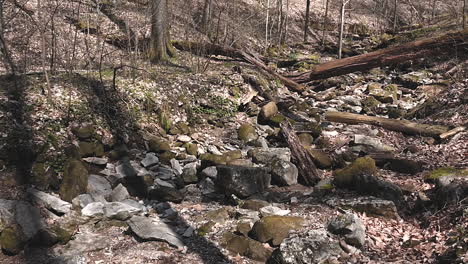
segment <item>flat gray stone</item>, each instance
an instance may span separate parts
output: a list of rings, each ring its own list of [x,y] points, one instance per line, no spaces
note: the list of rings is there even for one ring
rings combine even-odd
[[[72,204],[62,200],[61,199],[41,191],[37,190],[33,188],[29,188],[27,191],[32,197],[33,202],[34,202],[48,209],[58,213],[59,214],[65,214],[71,211],[72,205]]]
[[[156,155],[155,153],[149,152],[151,153],[147,153],[144,159],[141,161],[141,165],[145,167],[146,168],[153,166],[159,163],[159,159]]]
[[[142,211],[138,208],[134,207],[124,203],[118,202],[112,202],[104,205],[104,216],[110,219],[125,220],[126,220],[132,216]]]
[[[94,164],[97,165],[106,165],[108,162],[108,158],[90,157],[86,158],[84,158],[82,159],[88,163]]]
[[[110,183],[105,177],[91,174],[88,178],[88,184],[87,191],[90,195],[94,197],[101,196],[107,199],[110,195],[112,191],[112,188]]]
[[[139,237],[144,240],[151,240],[162,241],[166,242],[171,245],[183,250],[184,244],[181,237],[175,232],[173,228],[166,224],[161,222],[154,223],[152,219],[147,217],[139,216],[134,216],[127,221],[128,224],[133,232]]]
[[[125,162],[120,165],[116,167],[116,171],[120,178],[131,177],[135,177],[137,176],[137,172],[129,163]]]
[[[72,200],[72,204],[74,208],[78,208],[81,209],[91,203],[96,202],[90,194],[83,194],[79,195]]]
[[[216,166],[211,166],[202,170],[201,173],[202,178],[203,178],[207,177],[213,179],[214,181],[217,177],[218,172]]]

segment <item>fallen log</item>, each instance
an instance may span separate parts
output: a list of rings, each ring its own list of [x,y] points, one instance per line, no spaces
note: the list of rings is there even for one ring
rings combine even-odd
[[[312,186],[316,184],[320,180],[320,176],[312,157],[308,151],[303,147],[298,138],[289,121],[285,121],[280,124],[282,133],[288,144],[291,150],[293,162],[295,163],[298,169],[300,177],[305,185]]]
[[[261,56],[250,53],[237,49],[231,47],[227,47],[215,44],[204,42],[203,43],[187,41],[173,41],[172,43],[174,47],[180,50],[190,52],[200,56],[213,55],[217,55],[229,57],[239,59],[247,62],[252,64],[258,68],[262,70],[268,74],[280,80],[285,86],[294,91],[298,92],[302,92],[305,88],[301,85],[284,76],[279,74],[274,70],[266,66],[264,62],[266,59]]]
[[[286,76],[296,83],[306,83],[310,81],[332,77],[359,71],[365,71],[373,68],[395,64],[435,54],[439,55],[442,54],[455,53],[457,50],[468,49],[468,28],[462,31],[449,33],[442,36],[418,40],[400,45],[360,55],[337,60],[318,65],[311,71],[299,74]]]
[[[329,121],[334,122],[352,124],[366,124],[378,126],[389,130],[394,131],[401,132],[410,135],[417,135],[428,136],[436,138],[439,138],[441,134],[447,132],[451,129],[445,126],[424,124],[413,122],[406,120],[401,120],[378,117],[355,114],[343,112],[325,112],[325,119]]]

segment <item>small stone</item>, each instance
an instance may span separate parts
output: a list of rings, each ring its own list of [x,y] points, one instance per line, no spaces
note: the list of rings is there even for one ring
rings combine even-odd
[[[132,216],[142,211],[141,210],[141,209],[119,202],[112,202],[104,205],[104,213],[105,217],[110,218],[108,219],[126,220]]]
[[[61,215],[70,212],[72,206],[73,205],[60,199],[56,197],[38,190],[31,188],[30,188],[26,191],[33,197],[33,201],[38,204],[43,206],[50,210],[51,210]]]
[[[151,153],[147,153],[144,159],[141,161],[141,165],[145,167],[146,168],[148,168],[155,165],[159,163],[159,158],[155,155],[157,154],[153,153],[149,152]]]
[[[278,207],[269,205],[270,206],[266,206],[259,209],[261,210],[259,210],[262,217],[275,215],[279,216],[283,216],[287,215],[292,211],[288,210],[284,210]]]
[[[254,127],[250,124],[246,123],[242,125],[241,125],[238,131],[238,138],[243,141],[246,142],[248,142],[257,139],[258,136],[256,132]]]
[[[278,108],[275,102],[269,102],[269,103],[263,106],[260,111],[258,118],[260,122],[260,123],[264,123],[269,120],[273,117],[278,113]]]
[[[191,142],[189,141],[193,140],[189,137],[191,136],[184,135],[180,135],[177,137],[177,141],[185,143]]]
[[[89,163],[97,165],[106,165],[108,162],[108,158],[90,157],[86,158],[83,158],[83,160]]]
[[[115,202],[119,202],[129,198],[130,196],[128,191],[125,186],[124,186],[121,184],[118,185],[113,189],[110,196],[111,196],[111,201]]]
[[[354,214],[345,214],[336,217],[331,220],[328,225],[328,229],[331,233],[345,237],[345,242],[360,249],[364,245],[365,241],[365,228],[360,219]]]
[[[222,155],[222,154],[218,149],[216,146],[212,145],[208,145],[207,149],[209,153],[211,153],[215,155]]]
[[[184,248],[184,243],[182,242],[182,238],[168,225],[162,222],[155,223],[149,218],[141,216],[134,216],[127,221],[128,224],[133,232],[139,237],[144,240],[149,240],[164,241],[180,249]]]
[[[172,168],[176,174],[178,176],[179,176],[183,173],[183,169],[178,160],[174,159],[171,159],[170,162]]]
[[[185,231],[182,236],[188,238],[192,237],[193,234],[195,230],[191,227],[188,227]]]
[[[218,174],[216,166],[211,166],[206,168],[201,171],[201,176],[205,178],[207,177],[215,180],[217,178],[217,174]]]

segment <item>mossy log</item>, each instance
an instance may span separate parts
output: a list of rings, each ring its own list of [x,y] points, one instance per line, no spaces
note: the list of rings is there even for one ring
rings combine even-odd
[[[318,65],[311,71],[299,74],[287,76],[293,81],[297,83],[306,83],[314,80],[325,79],[330,77],[337,76],[359,71],[365,71],[373,68],[396,64],[415,59],[435,54],[438,55],[451,53],[455,53],[464,49],[468,49],[468,29],[457,32],[453,32],[437,37],[423,39],[384,49],[357,56],[336,60]]]
[[[410,135],[417,135],[428,136],[436,138],[439,138],[441,134],[447,132],[451,129],[446,126],[424,124],[413,122],[406,120],[401,120],[378,117],[369,116],[357,114],[348,113],[344,112],[325,112],[325,119],[329,121],[334,122],[352,124],[366,124],[378,126],[390,130],[400,132]]]
[[[291,150],[293,161],[299,170],[299,174],[305,185],[312,186],[316,184],[321,179],[318,171],[312,157],[308,151],[304,148],[292,127],[289,121],[285,121],[280,124],[283,135]]]

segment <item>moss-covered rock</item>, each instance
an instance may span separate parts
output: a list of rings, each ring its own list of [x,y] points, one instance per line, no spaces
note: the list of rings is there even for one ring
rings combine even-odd
[[[259,241],[264,243],[269,242],[274,246],[278,246],[288,235],[291,230],[297,230],[301,228],[303,223],[304,223],[304,219],[300,217],[282,216],[266,216],[261,219],[255,223],[251,231],[251,236],[255,239]]]
[[[169,151],[165,151],[159,155],[159,159],[162,163],[167,164],[169,163],[171,159],[173,159],[177,158],[177,154],[173,152]]]
[[[353,163],[346,167],[345,168],[334,171],[334,182],[337,186],[344,187],[351,185],[357,175],[365,174],[368,175],[373,175],[377,172],[377,168],[374,160],[367,156],[360,158],[356,159]]]
[[[0,245],[3,251],[9,254],[15,255],[21,252],[21,251],[24,247],[26,242],[24,236],[20,227],[16,225],[11,225],[3,230],[0,235]]]
[[[159,116],[159,124],[163,130],[164,129],[167,132],[169,132],[172,127],[172,120],[171,120],[169,115],[166,111],[160,110],[158,114]]]
[[[370,95],[374,97],[379,101],[383,103],[392,103],[396,101],[397,99],[398,88],[397,86],[392,84],[384,86],[378,83],[370,83],[368,86],[369,95]]]
[[[186,149],[187,154],[195,156],[199,155],[198,154],[198,145],[194,143],[187,143],[182,146]]]
[[[302,133],[298,135],[298,137],[300,142],[303,146],[307,147],[311,146],[313,142],[313,138],[311,134],[306,133]]]
[[[168,141],[162,138],[152,138],[148,141],[149,149],[152,152],[159,153],[161,153],[172,150]]]
[[[205,167],[221,165],[226,165],[228,160],[226,156],[222,155],[219,155],[209,153],[203,154],[200,157],[202,164],[203,169]]]
[[[69,159],[65,165],[64,170],[63,179],[60,188],[59,193],[61,198],[66,201],[71,202],[73,198],[81,194],[86,193],[87,189],[88,181],[88,172],[86,168],[82,162],[78,160],[74,159]]]
[[[91,156],[98,157],[102,157],[104,154],[104,148],[103,144],[97,141],[90,141],[92,142],[84,141],[80,141],[79,144],[79,152],[82,158],[83,157],[93,157]]]
[[[309,148],[307,148],[307,150],[310,155],[313,159],[318,168],[322,169],[326,169],[331,167],[332,165],[332,160],[326,152],[321,150]]]
[[[72,133],[76,136],[81,140],[89,139],[90,138],[94,135],[95,131],[94,127],[90,124],[85,124],[87,125],[80,126],[76,126],[71,128]]]
[[[243,141],[246,142],[253,141],[251,140],[256,140],[258,137],[257,132],[256,134],[255,128],[250,124],[246,123],[242,125],[241,125],[238,131],[238,138]]]
[[[230,232],[225,232],[222,236],[221,241],[221,245],[232,253],[247,257],[254,260],[264,262],[270,257],[272,253],[272,249],[267,248],[263,246],[263,244],[259,242],[246,237],[237,235]]]
[[[279,114],[276,114],[270,118],[270,119],[267,123],[273,126],[274,126],[278,127],[285,119],[286,121],[286,117],[284,115],[277,113]]]
[[[375,113],[376,110],[380,102],[372,96],[368,96],[360,101],[363,107],[363,111],[367,113]]]
[[[212,231],[212,229],[216,224],[216,223],[212,221],[208,221],[208,222],[200,226],[197,230],[197,235],[202,237],[208,234]]]
[[[229,210],[225,207],[212,211],[208,212],[203,216],[204,221],[205,220],[212,221],[219,224],[223,224],[230,218],[230,214]]]
[[[442,177],[447,176],[464,176],[468,177],[468,169],[458,169],[451,167],[442,167],[428,173],[424,176],[425,180],[433,182]]]
[[[250,200],[245,200],[241,206],[241,208],[250,210],[259,211],[261,207],[262,208],[266,206],[270,205],[267,201],[252,199],[248,199]]]

